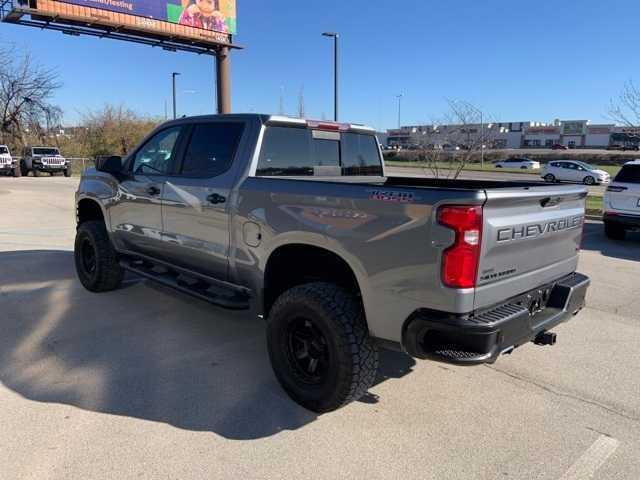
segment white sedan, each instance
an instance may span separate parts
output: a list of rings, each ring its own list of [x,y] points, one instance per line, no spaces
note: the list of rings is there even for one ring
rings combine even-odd
[[[541,166],[539,162],[526,158],[510,158],[506,160],[495,163],[495,168],[522,169],[539,170]]]

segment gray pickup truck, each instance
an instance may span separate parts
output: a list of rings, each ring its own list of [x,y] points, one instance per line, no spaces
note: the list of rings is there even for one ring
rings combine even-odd
[[[260,115],[227,115],[186,118],[162,124],[127,157],[106,157],[83,174],[76,196],[77,211],[76,268],[80,281],[92,293],[117,289],[126,270],[229,309],[248,309],[266,320],[268,352],[276,377],[292,398],[307,408],[320,413],[333,410],[361,397],[375,381],[380,347],[399,349],[416,358],[468,365],[492,362],[528,341],[547,346],[556,342],[551,329],[581,311],[590,279],[576,272],[584,221],[586,192],[585,187],[527,182],[468,181],[386,176],[381,152],[373,130],[361,126]]]

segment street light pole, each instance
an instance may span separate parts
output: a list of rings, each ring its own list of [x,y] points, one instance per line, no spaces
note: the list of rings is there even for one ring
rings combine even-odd
[[[484,161],[485,155],[484,148],[484,130],[483,113],[484,112],[480,111],[481,129],[481,167],[484,171]]]
[[[339,44],[338,40],[339,38],[339,34],[334,32],[326,32],[321,35],[334,39],[334,121],[338,122],[339,116]]]
[[[172,75],[172,79],[173,99],[173,119],[177,119],[176,95],[176,77],[180,75],[181,74],[177,72],[173,72]]]
[[[405,94],[399,94],[398,96],[397,94],[398,102],[398,129],[402,128],[401,127],[401,102],[404,95]]]

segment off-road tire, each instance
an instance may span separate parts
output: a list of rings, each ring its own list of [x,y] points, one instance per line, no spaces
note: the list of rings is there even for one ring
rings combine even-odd
[[[102,221],[87,221],[78,227],[75,241],[74,254],[76,271],[80,281],[87,290],[98,293],[114,290],[120,286],[125,272],[120,265],[115,251],[111,243],[105,226]],[[91,269],[85,256],[91,250],[95,256],[95,268]]]
[[[17,166],[12,170],[12,176],[17,178],[22,176],[21,168]]]
[[[545,174],[544,180],[548,183],[555,183],[556,181],[556,177],[552,174],[547,174],[546,176]]]
[[[606,237],[613,240],[624,240],[626,236],[626,232],[624,228],[618,224],[611,222],[604,221],[604,228]]]
[[[270,312],[267,324],[267,344],[272,367],[279,382],[292,399],[307,409],[319,413],[330,412],[362,397],[374,383],[378,368],[378,347],[369,335],[362,306],[356,296],[332,283],[309,283],[292,288],[284,293],[277,299]],[[305,382],[291,354],[291,325],[302,320],[311,322],[326,340],[327,362],[326,373],[318,383]]]

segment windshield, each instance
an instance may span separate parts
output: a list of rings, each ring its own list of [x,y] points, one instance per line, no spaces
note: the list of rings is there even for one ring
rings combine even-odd
[[[59,153],[58,149],[54,148],[33,148],[33,155],[37,155],[44,156],[49,155],[53,156],[54,155],[59,155]]]
[[[626,183],[640,184],[640,165],[625,165],[615,178],[615,182]]]
[[[0,154],[9,154],[9,151],[7,147],[5,146],[0,146]]]
[[[596,170],[596,167],[593,166],[587,163],[579,161],[575,161],[575,163],[579,165],[588,170]]]

